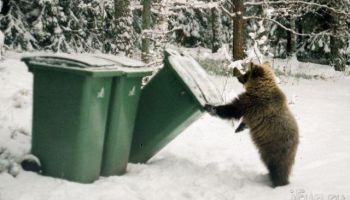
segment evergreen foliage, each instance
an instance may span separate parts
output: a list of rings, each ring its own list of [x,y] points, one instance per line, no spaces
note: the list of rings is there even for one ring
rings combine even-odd
[[[29,1],[16,0],[7,0],[9,9],[0,15],[0,29],[5,35],[5,48],[21,51],[42,50],[69,52],[83,52],[124,53],[128,55],[132,54],[133,50],[140,51],[142,34],[142,7],[130,7],[130,1],[118,0],[36,0]],[[350,53],[348,38],[349,34],[349,18],[345,19],[343,15],[330,12],[321,7],[314,7],[305,11],[298,7],[294,8],[266,8],[257,6],[248,6],[246,10],[246,16],[260,16],[278,21],[283,26],[290,27],[290,10],[296,18],[295,22],[296,32],[309,35],[297,35],[296,54],[300,60],[324,63],[329,63],[343,67],[345,62],[349,62],[350,57],[345,56]],[[160,37],[159,33],[150,36],[150,51],[152,55],[159,52],[159,46],[164,46],[164,43],[175,43],[187,47],[195,47],[200,46],[210,48],[216,51],[223,44],[230,44],[232,50],[232,35],[233,25],[231,17],[227,15],[219,9],[208,6],[199,7],[178,5],[174,5],[166,9],[168,13],[161,13],[152,8],[151,19],[151,30],[160,31],[157,24],[160,18],[166,16],[162,21],[167,22],[165,36]],[[251,18],[246,21],[245,34],[247,49],[257,44],[263,54],[278,57],[286,57],[290,33],[276,24],[269,21]],[[315,2],[325,5],[330,6],[348,13],[349,7],[347,0],[315,0]],[[275,16],[266,16],[270,9],[279,11]],[[233,10],[229,3],[223,4],[228,10]],[[160,4],[162,0],[156,0],[155,4]],[[330,37],[337,32],[338,37]],[[161,40],[162,45],[158,44]]]
[[[116,29],[113,2],[109,1],[91,0],[32,0],[34,1],[9,0],[10,4],[10,10],[8,14],[4,16],[0,16],[0,28],[4,33],[6,37],[5,42],[8,48],[16,50],[50,50],[55,52],[59,51],[66,52],[88,52],[97,51],[109,53],[117,53]]]

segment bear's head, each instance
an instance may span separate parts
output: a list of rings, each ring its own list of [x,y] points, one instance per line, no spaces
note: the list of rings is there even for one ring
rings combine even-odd
[[[259,64],[249,63],[247,68],[249,69],[243,74],[236,68],[235,67],[233,73],[235,77],[237,77],[238,81],[243,84],[246,89],[248,89],[256,86],[257,87],[264,85],[264,87],[267,86],[272,86],[276,85],[274,73],[268,64]]]

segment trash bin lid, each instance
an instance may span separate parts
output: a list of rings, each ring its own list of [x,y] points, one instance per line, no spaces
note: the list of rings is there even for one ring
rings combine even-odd
[[[223,103],[223,98],[219,91],[211,79],[206,72],[191,56],[181,55],[177,52],[168,48],[165,53],[168,55],[168,59],[169,63],[195,97],[199,103],[203,106],[206,104],[218,105]]]
[[[118,55],[104,54],[96,54],[95,57],[102,58],[106,60],[112,61],[113,63],[117,63],[123,66],[124,67],[130,67],[139,68],[147,66],[143,62],[136,60],[123,56]]]
[[[55,54],[43,54],[28,56],[24,56],[22,59],[27,65],[32,66],[38,66],[50,68],[59,68],[63,70],[68,71],[86,73],[93,75],[99,75],[109,73],[112,75],[142,76],[150,75],[153,71],[153,69],[146,67],[144,63],[123,56],[119,56],[99,54],[73,54],[57,53]]]

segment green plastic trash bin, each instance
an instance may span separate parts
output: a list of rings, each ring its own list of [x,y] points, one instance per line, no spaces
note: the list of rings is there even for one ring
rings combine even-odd
[[[115,110],[119,103],[117,96],[124,95],[124,91],[132,87],[135,99],[130,102],[123,102],[123,108],[118,110],[136,110],[138,97],[137,93],[141,86],[140,78],[150,73],[150,70],[138,69],[131,61],[129,69],[124,62],[117,62],[111,56],[82,54],[78,55],[57,54],[53,55],[30,56],[22,59],[28,66],[30,71],[34,73],[33,114],[32,141],[32,153],[40,159],[42,164],[42,171],[44,175],[62,178],[73,181],[87,183],[94,181],[99,177],[103,158],[110,159],[103,154],[111,150],[107,144],[116,139],[112,134],[122,135],[126,138],[132,138],[131,133],[127,131],[133,124],[134,116],[111,112],[110,106]],[[116,127],[111,125],[120,117],[130,117],[127,128]],[[128,151],[129,147],[124,147],[123,152],[118,151],[112,156],[116,157]],[[125,141],[114,141],[115,146]],[[120,163],[127,163],[127,160],[119,159]],[[121,133],[122,129],[126,132]]]
[[[183,56],[176,52],[168,49],[166,53],[164,66],[151,80],[142,90],[137,113],[130,156],[129,161],[135,163],[143,163],[147,161],[152,157],[186,128],[201,116],[205,104],[221,104],[223,100],[217,89],[208,76],[204,69],[191,57],[187,56]]]
[[[113,79],[112,88],[111,100],[108,117],[105,141],[103,155],[101,170],[101,176],[120,175],[126,172],[127,164],[128,162],[136,113],[139,100],[142,80],[143,76],[151,75],[152,71],[149,67],[145,67],[143,63],[122,57],[110,56],[105,55],[104,58],[109,59],[124,66],[123,71],[126,72],[124,76]]]

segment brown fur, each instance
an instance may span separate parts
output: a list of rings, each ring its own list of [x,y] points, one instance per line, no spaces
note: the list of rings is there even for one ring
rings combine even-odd
[[[243,122],[247,125],[250,130],[251,137],[258,149],[262,160],[268,169],[270,178],[274,186],[281,186],[289,183],[289,177],[296,153],[299,140],[297,123],[288,107],[286,98],[284,94],[278,86],[275,80],[273,72],[268,65],[256,65],[252,64],[250,70],[244,74],[237,73],[235,69],[235,74],[241,83],[243,83],[246,91],[242,94],[230,104],[211,108],[211,112],[223,118],[234,118],[238,119],[243,116]]]

